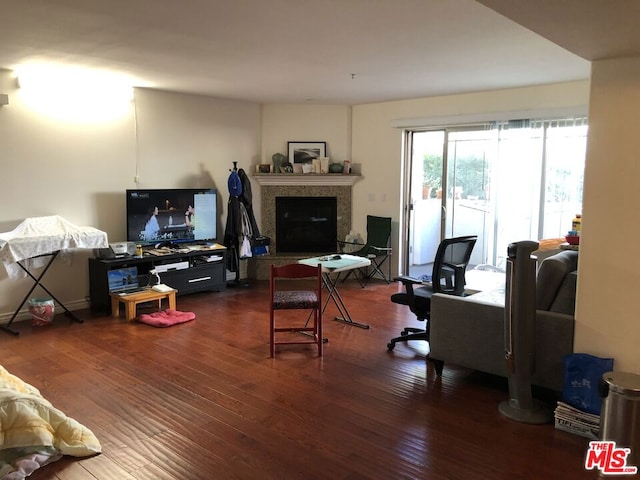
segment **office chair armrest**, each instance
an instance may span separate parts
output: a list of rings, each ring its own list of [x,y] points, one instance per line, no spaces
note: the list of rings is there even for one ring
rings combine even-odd
[[[408,304],[413,305],[415,301],[414,298],[415,298],[413,286],[416,285],[420,285],[424,283],[421,280],[413,277],[405,276],[394,277],[394,281],[400,281],[405,288],[409,300]]]
[[[394,281],[399,281],[406,285],[422,284],[425,283],[421,280],[417,278],[408,276],[399,276],[394,278]]]

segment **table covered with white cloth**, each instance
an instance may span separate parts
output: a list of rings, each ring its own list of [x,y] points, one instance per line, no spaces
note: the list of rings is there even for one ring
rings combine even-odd
[[[14,230],[0,234],[0,260],[4,265],[10,278],[16,278],[25,276],[26,272],[16,263],[20,261],[29,262],[29,265],[22,263],[28,267],[37,267],[46,264],[46,260],[36,261],[40,256],[73,249],[108,248],[107,234],[93,227],[83,226],[77,226],[58,215],[27,218],[17,226]]]
[[[10,328],[20,310],[36,287],[39,286],[55,300],[64,310],[66,315],[76,321],[83,322],[77,317],[40,282],[55,258],[62,252],[68,252],[73,249],[108,248],[107,234],[93,227],[77,226],[58,215],[51,216],[27,218],[12,231],[0,234],[0,260],[4,265],[9,277],[16,278],[23,276],[29,276],[35,282],[15,311],[7,324],[0,325],[1,329],[18,336],[18,332]],[[29,270],[40,267],[45,268],[36,276]]]

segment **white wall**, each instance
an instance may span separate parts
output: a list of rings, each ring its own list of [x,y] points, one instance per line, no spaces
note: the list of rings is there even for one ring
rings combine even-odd
[[[271,157],[275,153],[281,153],[287,155],[287,141],[325,141],[327,145],[327,155],[334,161],[342,162],[346,159],[350,159],[351,121],[351,107],[342,105],[313,105],[270,104],[262,106],[262,163],[272,163]]]
[[[123,240],[125,233],[125,190],[137,186],[133,181],[139,165],[140,188],[182,187],[212,185],[221,191],[222,222],[226,217],[226,204],[228,197],[226,182],[233,159],[244,169],[258,160],[260,149],[260,108],[257,104],[145,90],[136,90],[136,99],[121,118],[107,123],[92,124],[60,122],[32,112],[22,101],[11,72],[0,71],[0,92],[8,94],[10,104],[0,108],[0,163],[3,169],[0,184],[0,233],[11,230],[27,217],[57,214],[78,225],[90,225],[106,231],[111,241]],[[79,251],[73,255],[71,265],[56,261],[42,282],[68,307],[74,309],[86,306],[85,299],[89,292],[87,258],[91,252]],[[0,323],[8,319],[33,283],[29,279],[11,280],[0,267]],[[44,295],[42,291],[36,290],[32,296]]]
[[[579,265],[579,280],[575,350],[615,358],[615,370],[640,373],[640,325],[635,300],[636,290],[640,284],[640,260],[636,255],[634,245],[640,234],[640,224],[636,219],[640,204],[638,184],[640,177],[640,162],[638,152],[638,113],[640,109],[640,57],[593,62],[592,69],[588,146],[585,173],[582,232]]]

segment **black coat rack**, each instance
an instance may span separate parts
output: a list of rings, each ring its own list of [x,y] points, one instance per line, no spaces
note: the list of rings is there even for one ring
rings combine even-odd
[[[240,210],[241,194],[237,195],[232,192],[230,187],[226,224],[223,244],[228,250],[226,267],[230,271],[236,273],[235,280],[227,282],[227,287],[245,287],[250,285],[246,280],[241,279],[241,275],[240,260],[247,260],[240,257],[240,250],[239,239],[241,231],[241,215]],[[233,169],[230,169],[230,181],[232,176],[238,175],[237,161],[233,161]],[[231,185],[231,180],[228,185]]]

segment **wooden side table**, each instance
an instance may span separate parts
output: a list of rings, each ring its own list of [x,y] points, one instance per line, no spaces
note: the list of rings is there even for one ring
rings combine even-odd
[[[124,304],[125,308],[125,317],[127,321],[132,321],[136,316],[136,308],[138,304],[153,301],[157,301],[159,311],[161,308],[163,299],[168,299],[169,308],[175,310],[176,306],[176,289],[165,292],[161,292],[150,289],[139,292],[123,295],[116,293],[111,293],[111,308],[113,317],[118,317],[120,313],[119,311],[120,303]]]

